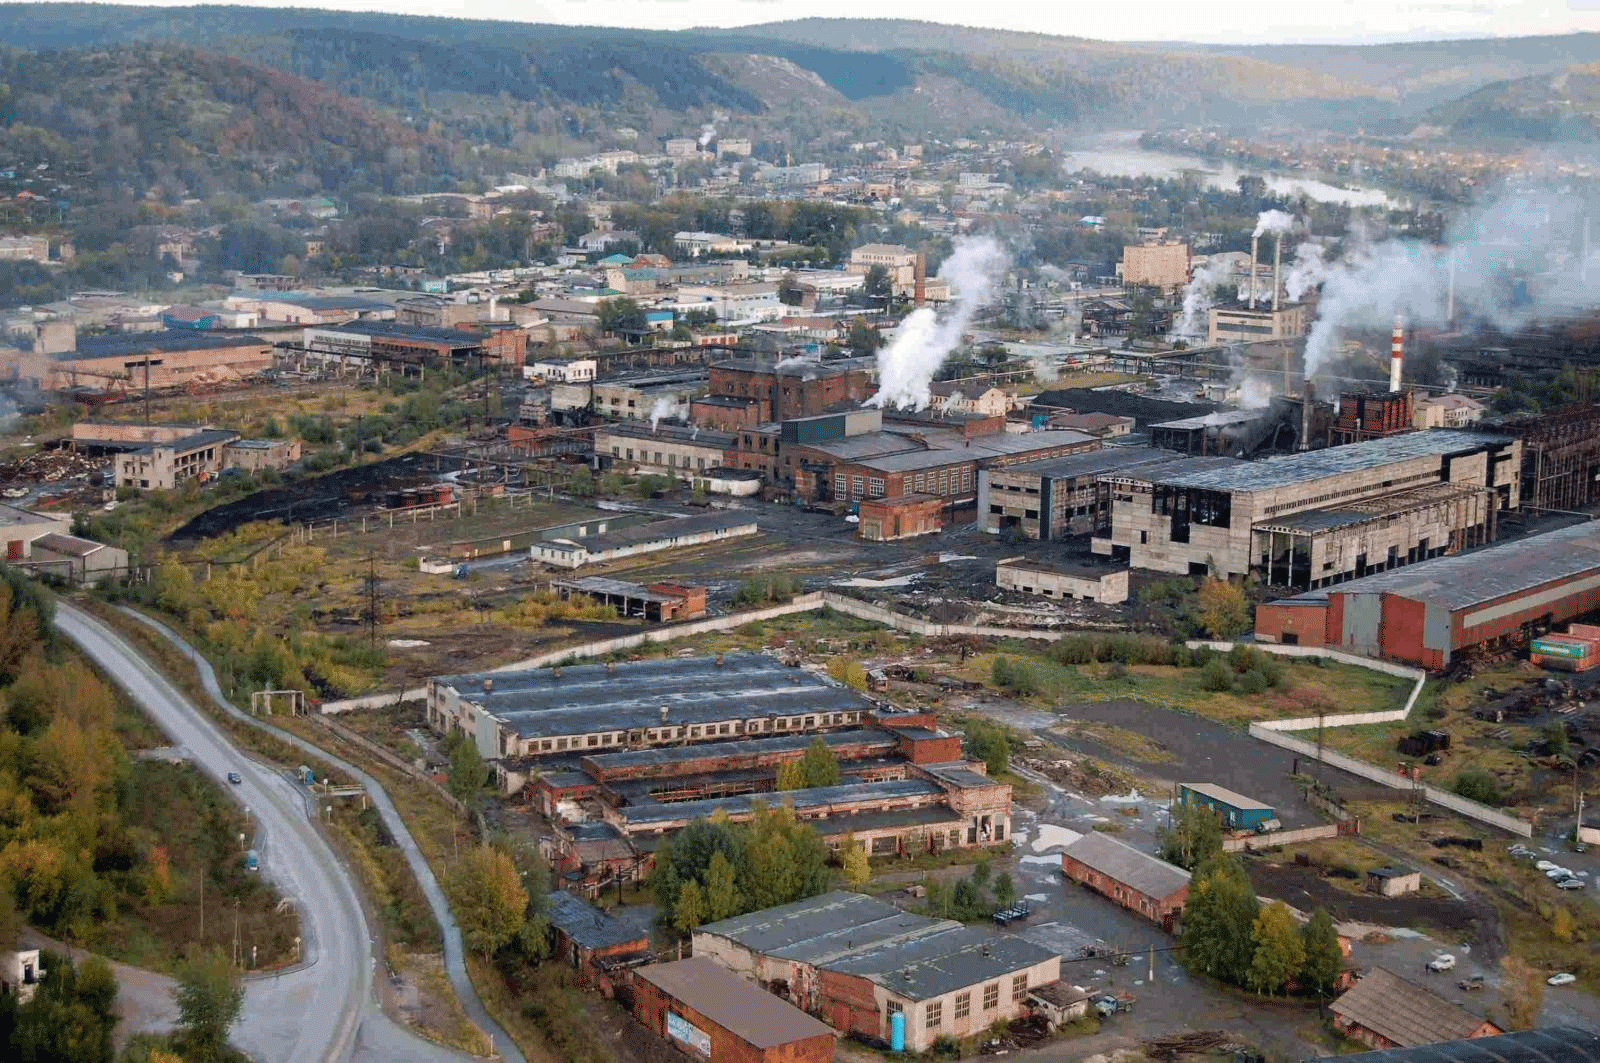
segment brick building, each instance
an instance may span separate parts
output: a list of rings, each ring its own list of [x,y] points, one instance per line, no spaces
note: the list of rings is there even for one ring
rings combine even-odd
[[[1062,854],[1062,871],[1065,876],[1105,896],[1126,909],[1161,925],[1168,932],[1172,931],[1186,901],[1191,877],[1189,872],[1146,854],[1100,832],[1090,831],[1066,847]]]
[[[638,969],[634,977],[632,1011],[644,1026],[692,1059],[714,1063],[833,1063],[836,1040],[834,1031],[813,1017],[721,967],[699,956]]]
[[[870,499],[862,501],[859,513],[858,534],[861,539],[869,541],[893,541],[939,532],[943,527],[942,514],[944,505],[941,499],[931,495],[913,494],[895,499]]]
[[[1190,271],[1190,247],[1183,243],[1152,243],[1125,246],[1119,267],[1122,283],[1127,286],[1151,286],[1165,290],[1181,288],[1188,283]]]
[[[556,890],[547,894],[545,908],[554,959],[575,969],[579,983],[610,998],[626,970],[652,962],[648,927],[601,911],[586,900],[564,890]]]
[[[1334,1027],[1340,1034],[1375,1049],[1406,1047],[1493,1036],[1503,1032],[1494,1024],[1383,968],[1374,968],[1361,977],[1353,986],[1329,1005]]]
[[[893,1015],[903,1015],[906,1049],[925,1052],[940,1037],[962,1038],[1027,1012],[1031,991],[1060,980],[1060,955],[1020,937],[908,913],[874,897],[839,891],[701,926],[692,934],[694,952],[827,1019],[836,1030],[878,1043],[889,1042]]]
[[[755,401],[759,410],[758,423],[814,416],[844,405],[858,405],[875,394],[875,359],[851,358],[826,362],[792,359],[775,361],[735,359],[714,363],[710,366],[708,392],[712,396]]]

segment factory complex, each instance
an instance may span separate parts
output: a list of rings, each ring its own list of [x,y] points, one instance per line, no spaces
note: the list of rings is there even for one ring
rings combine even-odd
[[[930,712],[901,711],[872,702],[846,687],[763,654],[731,653],[726,655],[438,677],[427,684],[427,721],[439,733],[465,732],[494,766],[504,792],[525,795],[554,825],[549,856],[568,884],[592,890],[604,882],[644,874],[660,841],[698,819],[721,813],[734,822],[748,820],[763,805],[786,804],[834,847],[855,843],[875,857],[991,845],[1007,840],[1011,827],[1011,786],[988,777],[982,764],[963,761],[961,735],[940,729]],[[799,759],[821,741],[839,766],[838,784],[777,793],[779,767]]]

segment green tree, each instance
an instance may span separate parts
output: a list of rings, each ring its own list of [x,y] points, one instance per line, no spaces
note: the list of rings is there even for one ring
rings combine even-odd
[[[110,1063],[114,1056],[113,1034],[119,1018],[115,1010],[117,983],[107,963],[93,956],[76,966],[68,956],[44,953],[40,965],[49,974],[27,1004],[19,1004],[14,993],[0,994],[0,1057],[22,1061],[64,1061],[68,1063]]]
[[[869,297],[886,301],[893,296],[893,288],[892,279],[887,268],[880,264],[870,266],[864,278],[863,289]]]
[[[1503,796],[1498,779],[1490,772],[1481,768],[1468,768],[1457,774],[1452,785],[1453,791],[1459,795],[1486,805],[1497,806],[1501,803]]]
[[[1170,824],[1162,831],[1160,838],[1160,858],[1191,871],[1222,853],[1222,838],[1221,820],[1211,809],[1194,802],[1177,802],[1173,805]]]
[[[844,882],[847,886],[858,888],[866,884],[871,878],[870,862],[864,845],[849,840],[842,847],[840,853],[840,863]]]
[[[849,658],[839,657],[829,662],[827,669],[829,676],[844,685],[857,690],[865,690],[868,685],[867,672],[860,662]]]
[[[1005,730],[998,725],[986,720],[974,719],[965,726],[964,745],[967,755],[983,761],[990,776],[998,776],[1007,770],[1009,762],[1010,740]]]
[[[1013,879],[1009,871],[1003,871],[995,879],[992,892],[996,906],[1000,908],[1010,907],[1016,903],[1017,897],[1017,890]]]
[[[612,299],[604,300],[597,304],[596,310],[597,322],[603,332],[632,331],[638,332],[646,329],[648,322],[644,311],[636,301],[627,297],[618,297]]]
[[[583,498],[590,498],[595,495],[597,488],[596,480],[592,472],[587,465],[580,465],[574,470],[567,483],[567,490],[576,497]]]
[[[1507,956],[1501,962],[1501,983],[1503,1003],[1506,1011],[1506,1028],[1510,1030],[1530,1029],[1537,1025],[1543,1004],[1545,981],[1543,972],[1517,957]]]
[[[829,787],[838,785],[841,777],[838,759],[822,737],[816,736],[806,750],[801,761],[805,788]]]
[[[468,851],[445,883],[467,947],[485,957],[490,957],[512,941],[524,924],[529,904],[529,898],[520,873],[509,855],[488,845],[481,845]]]
[[[672,926],[682,934],[687,935],[706,921],[706,904],[704,891],[698,880],[689,880],[682,888],[678,895],[672,916]]]
[[[450,764],[447,777],[447,787],[453,796],[471,808],[478,804],[487,775],[487,767],[471,736],[463,732],[455,732],[450,753]]]
[[[824,892],[831,882],[827,848],[814,829],[798,821],[789,806],[762,807],[759,802],[748,825],[749,839],[745,847],[745,873],[742,879],[751,911],[787,903]]]
[[[1201,669],[1201,689],[1212,692],[1226,692],[1232,689],[1234,681],[1234,672],[1223,658],[1217,657],[1208,661]]]
[[[1248,973],[1248,985],[1259,993],[1277,994],[1302,969],[1305,962],[1305,952],[1298,926],[1288,907],[1280,901],[1274,901],[1261,908],[1255,920],[1251,937],[1253,953]]]
[[[929,875],[924,878],[923,886],[928,912],[931,916],[942,918],[949,915],[951,900],[951,888],[945,880],[933,875]]]
[[[1344,965],[1344,959],[1337,932],[1332,917],[1325,908],[1319,907],[1312,914],[1309,920],[1301,930],[1302,947],[1304,954],[1304,960],[1299,979],[1306,990],[1324,995],[1331,991]]]
[[[1259,903],[1242,865],[1233,854],[1223,854],[1202,865],[1195,872],[1185,907],[1181,939],[1187,963],[1201,972],[1235,984],[1245,984],[1253,959],[1253,934]]]
[[[226,1055],[228,1032],[237,1019],[243,1003],[244,990],[239,974],[219,948],[195,949],[180,970],[173,994],[179,1012],[178,1023],[184,1058],[202,1063],[224,1059]]]
[[[1248,630],[1251,622],[1248,600],[1242,588],[1225,579],[1206,579],[1199,589],[1194,614],[1195,619],[1204,634],[1211,638],[1230,638]]]
[[[704,917],[707,922],[714,922],[731,917],[742,910],[735,867],[722,852],[715,852],[707,865],[704,895]]]
[[[1548,724],[1544,731],[1544,738],[1551,755],[1558,756],[1567,756],[1570,751],[1570,739],[1564,721],[1556,720]]]
[[[971,878],[964,878],[957,881],[950,895],[949,910],[951,917],[964,921],[980,918],[985,907],[983,895]]]
[[[881,333],[859,317],[851,321],[848,331],[846,343],[852,354],[858,357],[866,357],[876,354],[883,345],[884,341]]]
[[[794,759],[783,761],[779,766],[776,777],[775,790],[782,792],[788,792],[807,788],[805,767],[801,760]]]

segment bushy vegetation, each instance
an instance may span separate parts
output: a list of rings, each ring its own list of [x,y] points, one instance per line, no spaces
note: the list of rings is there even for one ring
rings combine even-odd
[[[838,758],[824,740],[819,736],[814,738],[801,758],[786,761],[779,766],[776,787],[779,792],[835,786],[840,783],[840,770]]]
[[[1489,771],[1479,768],[1467,768],[1457,774],[1452,783],[1452,790],[1460,796],[1488,805],[1497,806],[1503,803],[1505,795],[1497,778]]]
[[[662,924],[685,934],[703,924],[813,896],[826,891],[831,883],[827,848],[813,828],[796,820],[788,806],[758,807],[747,823],[733,824],[721,818],[696,820],[658,849],[650,880]]]
[[[968,876],[952,880],[929,875],[923,882],[928,913],[935,916],[969,922],[987,918],[997,909],[1012,906],[1017,900],[1016,886],[1009,871],[994,875],[988,859],[980,859]]]
[[[1317,909],[1307,923],[1299,926],[1289,908],[1277,900],[1262,906],[1237,856],[1218,852],[1199,865],[1194,874],[1185,908],[1181,938],[1184,960],[1191,969],[1259,993],[1276,994],[1293,988],[1320,993],[1328,990],[1342,968],[1344,959],[1332,921],[1324,909]]]
[[[803,591],[803,583],[799,577],[781,573],[748,577],[742,581],[734,596],[734,603],[740,605],[756,605],[787,602]]]
[[[76,965],[69,956],[47,951],[40,955],[40,968],[47,973],[28,1003],[19,1005],[16,992],[0,993],[0,1055],[9,1060],[57,1063],[109,1063],[114,1057],[113,1034],[120,1018],[115,1008],[119,984],[106,961],[91,956]],[[10,948],[10,941],[0,941],[0,947]]]

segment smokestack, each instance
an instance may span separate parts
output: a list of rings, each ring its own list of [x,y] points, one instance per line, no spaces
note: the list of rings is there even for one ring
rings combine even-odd
[[[916,256],[914,268],[914,306],[919,308],[924,306],[926,301],[926,263],[925,254],[919,250]]]
[[[1275,313],[1279,310],[1279,293],[1281,282],[1281,265],[1282,235],[1281,231],[1276,234],[1274,253],[1274,268],[1273,275],[1272,308]]]
[[[1301,428],[1298,443],[1298,450],[1305,451],[1309,449],[1309,438],[1311,426],[1311,417],[1314,398],[1314,388],[1311,380],[1308,376],[1304,383],[1302,399]]]
[[[1259,235],[1253,235],[1252,239],[1249,280],[1248,308],[1255,309],[1257,284],[1256,279],[1256,273],[1258,261],[1258,255]]]
[[[1392,334],[1391,347],[1390,378],[1390,393],[1397,393],[1401,390],[1402,380],[1404,336],[1404,321],[1403,316],[1397,314]]]
[[[1455,291],[1456,253],[1453,247],[1448,257],[1446,309],[1446,318],[1447,326],[1453,330],[1455,326]],[[1586,222],[1585,235],[1585,242],[1587,245],[1587,224]]]

